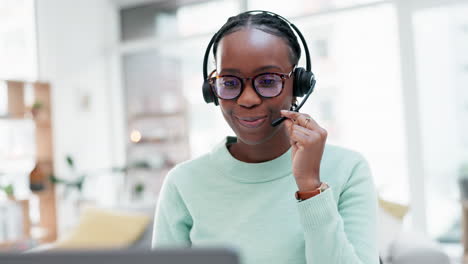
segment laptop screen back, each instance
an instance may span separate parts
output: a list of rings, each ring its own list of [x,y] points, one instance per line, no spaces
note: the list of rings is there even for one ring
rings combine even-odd
[[[101,264],[105,263],[120,264],[239,264],[238,254],[233,250],[227,249],[193,249],[187,248],[185,249],[158,249],[151,251],[120,250],[106,251],[53,251],[40,253],[18,254],[0,254],[0,263],[17,264]]]

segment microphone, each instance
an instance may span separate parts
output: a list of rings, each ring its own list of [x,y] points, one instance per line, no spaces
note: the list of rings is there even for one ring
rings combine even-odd
[[[299,112],[300,109],[304,104],[307,100],[311,93],[312,93],[313,89],[309,89],[305,97],[298,106],[294,107],[294,105],[292,106],[291,111],[295,112]],[[273,121],[271,124],[271,126],[275,127],[277,126],[287,119],[287,117],[284,117],[284,116],[274,120]]]
[[[277,119],[273,120],[273,123],[272,121],[271,126],[275,127],[277,126],[287,119],[287,118],[283,116],[284,117],[281,117]],[[296,109],[291,109],[291,111],[298,112]]]

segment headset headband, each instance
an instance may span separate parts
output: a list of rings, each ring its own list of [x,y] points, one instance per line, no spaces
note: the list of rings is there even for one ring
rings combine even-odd
[[[259,10],[250,10],[252,11],[248,11],[238,14],[240,15],[244,14],[257,13],[265,13],[276,17],[282,20],[288,24],[296,33],[299,37],[303,46],[306,58],[306,69],[307,71],[311,71],[311,63],[309,50],[306,42],[302,34],[297,27],[285,18],[275,13],[269,11]],[[207,80],[208,76],[208,72],[207,67],[209,54],[211,49],[214,42],[218,36],[219,31],[214,34],[209,43],[205,52],[203,64],[203,76],[204,80]]]

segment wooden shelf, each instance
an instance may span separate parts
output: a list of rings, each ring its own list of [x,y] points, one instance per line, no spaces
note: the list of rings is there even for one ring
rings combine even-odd
[[[42,120],[34,120],[36,124],[36,126],[41,127],[46,127],[44,126],[50,127],[52,122],[50,119],[46,119]]]
[[[155,138],[147,137],[143,137],[140,141],[136,142],[129,141],[131,145],[150,144],[164,144],[175,143],[183,141],[186,138],[181,135],[177,135],[179,136],[172,136],[164,138],[162,137],[153,137]]]
[[[12,121],[23,120],[34,120],[31,118],[18,117],[6,116],[0,116],[0,120]]]
[[[28,120],[32,121],[38,126],[50,126],[52,121],[49,119],[36,119],[29,117],[16,117],[4,116],[0,116],[0,120],[7,121],[15,121]]]
[[[55,241],[57,237],[57,218],[56,205],[55,186],[49,181],[49,175],[53,174],[53,142],[52,131],[51,108],[51,89],[49,84],[44,82],[37,82],[29,83],[34,88],[34,96],[33,101],[40,104],[39,108],[34,109],[34,116],[30,107],[26,106],[24,102],[26,82],[18,81],[6,81],[8,93],[8,115],[0,116],[0,120],[12,121],[23,120],[30,120],[35,123],[36,161],[36,166],[40,172],[38,179],[32,178],[31,179],[39,180],[39,183],[44,186],[44,190],[32,192],[39,198],[39,204],[40,220],[37,227],[45,230],[45,235],[40,239],[39,243],[49,243]],[[25,233],[28,238],[32,230],[25,229]],[[31,184],[38,183],[31,180]],[[29,220],[29,214],[25,217]]]

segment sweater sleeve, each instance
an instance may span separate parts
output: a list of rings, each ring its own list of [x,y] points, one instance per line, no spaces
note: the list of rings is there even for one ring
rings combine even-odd
[[[345,263],[350,264],[379,264],[377,241],[377,199],[369,167],[366,161],[362,159],[353,168],[350,176],[339,197],[338,206],[334,199],[333,191],[331,187],[319,195],[298,203],[298,207],[301,223],[303,227],[305,240],[306,259],[308,264],[317,263],[324,263],[323,260],[331,264]]]
[[[152,248],[161,247],[180,247],[191,246],[191,243],[189,235],[193,222],[188,210],[177,188],[171,180],[171,173],[169,173],[166,178],[162,186],[157,205],[155,215],[152,242]]]

